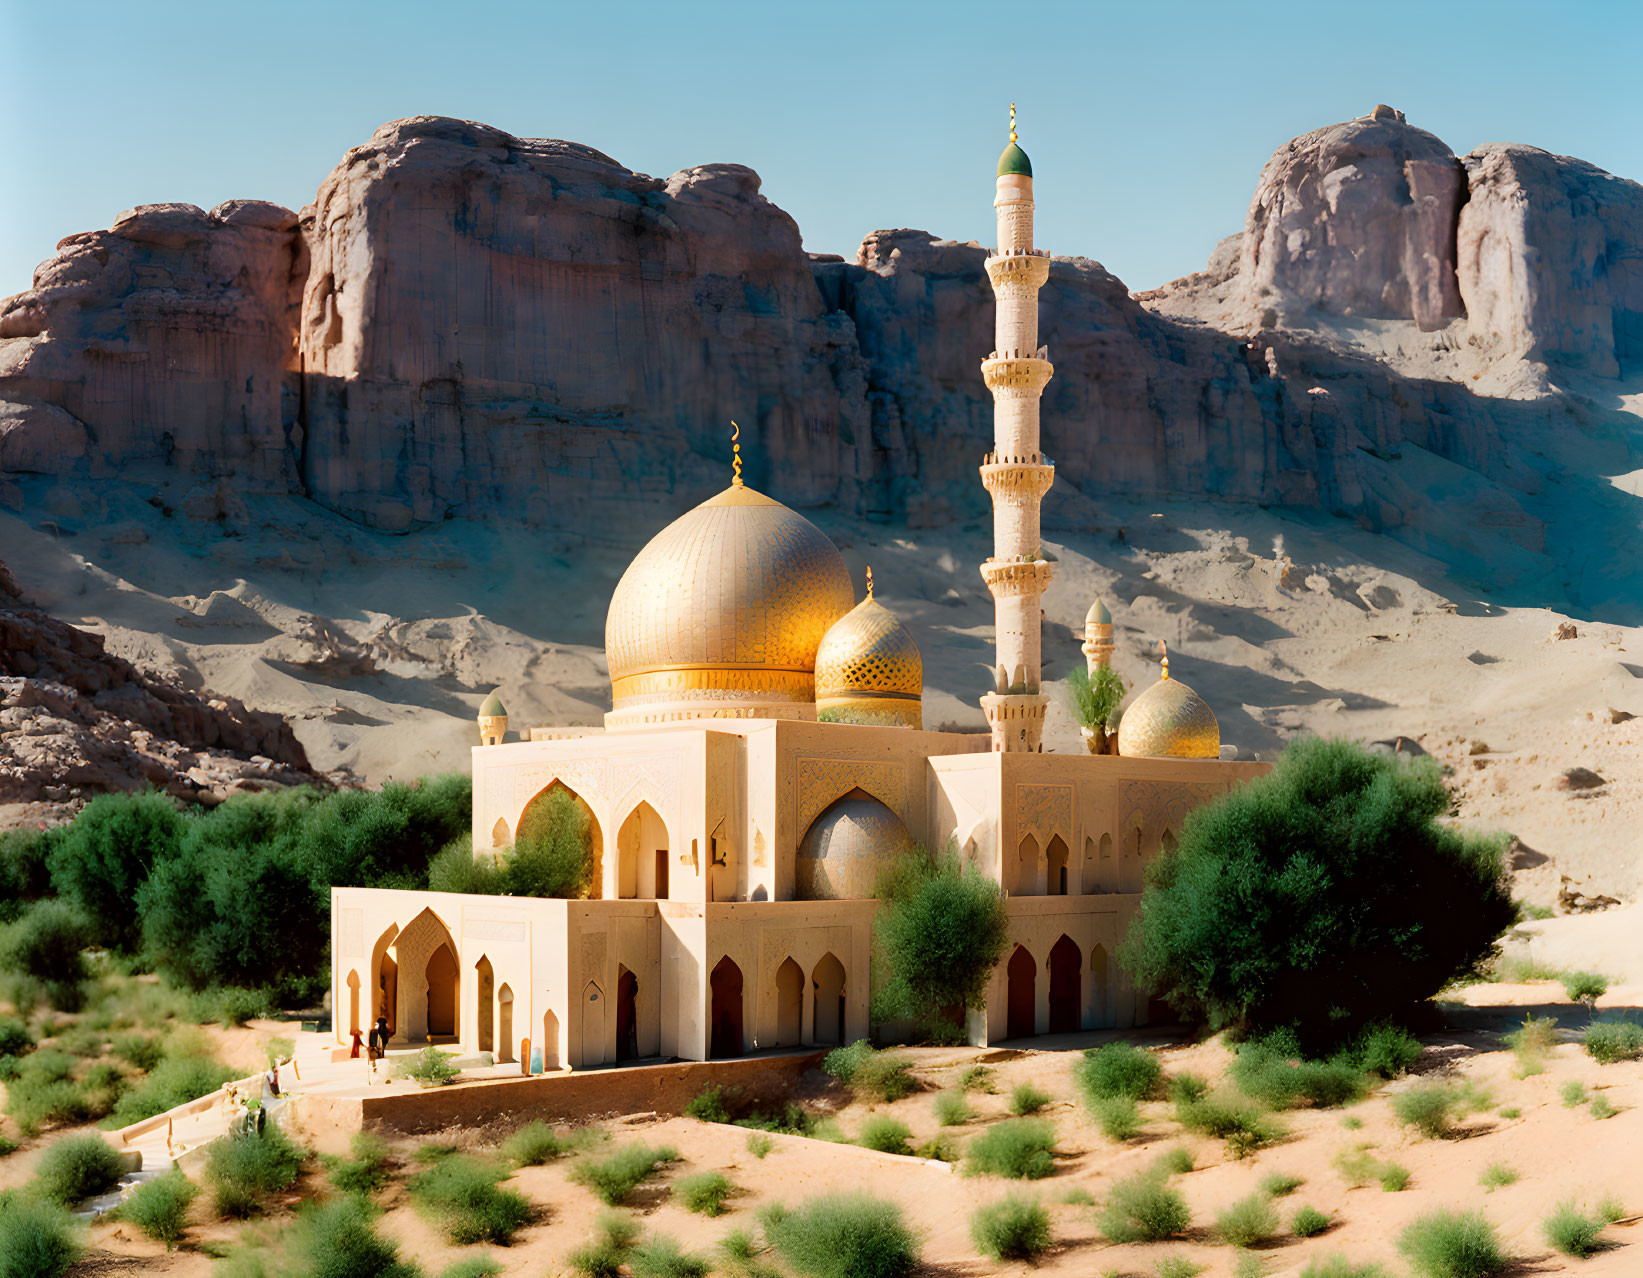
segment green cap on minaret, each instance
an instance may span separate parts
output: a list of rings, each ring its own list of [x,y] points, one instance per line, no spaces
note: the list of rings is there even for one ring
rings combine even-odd
[[[499,690],[493,690],[483,702],[478,712],[478,717],[499,717],[506,716],[507,712],[499,695]]]
[[[1015,120],[1016,108],[1012,101],[1011,107],[1010,141],[1000,156],[997,168],[997,175],[1001,177],[1008,175],[1032,176],[1031,162],[1024,150],[1018,146]]]

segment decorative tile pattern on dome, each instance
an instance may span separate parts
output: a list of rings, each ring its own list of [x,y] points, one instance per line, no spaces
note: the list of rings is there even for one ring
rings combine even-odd
[[[1119,726],[1119,754],[1131,757],[1214,759],[1219,757],[1220,740],[1218,723],[1212,710],[1194,691],[1176,679],[1165,677],[1144,691],[1123,710]]]

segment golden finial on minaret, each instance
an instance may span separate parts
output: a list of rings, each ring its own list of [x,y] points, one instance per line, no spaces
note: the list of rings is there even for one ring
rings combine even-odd
[[[1018,141],[1016,123],[1016,105],[1013,101],[1010,105],[1010,142],[1015,143]]]
[[[866,597],[871,600],[874,596],[874,587],[873,574],[871,566],[866,566]]]
[[[733,487],[743,487],[741,472],[742,468],[739,446],[739,425],[732,419],[733,433],[732,439],[733,445]]]
[[[1160,649],[1162,654],[1161,667],[1161,681],[1170,679],[1169,666],[1169,660],[1167,652],[1167,645],[1161,639],[1160,644]]]

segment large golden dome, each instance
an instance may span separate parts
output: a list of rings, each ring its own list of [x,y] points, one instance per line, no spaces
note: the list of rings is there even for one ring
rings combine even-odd
[[[614,705],[605,722],[614,728],[706,717],[814,717],[814,668],[818,646],[832,624],[852,607],[853,588],[841,554],[823,533],[802,516],[739,482],[670,523],[639,552],[617,585],[607,617],[606,644]]]
[[[815,695],[818,718],[831,721],[920,728],[922,724],[922,658],[910,634],[896,617],[874,599],[871,573],[868,569],[868,597],[833,625],[821,642],[815,662]]]
[[[1170,677],[1166,657],[1160,680],[1137,697],[1123,712],[1119,723],[1118,748],[1119,756],[1191,759],[1219,759],[1220,743],[1218,721],[1207,703],[1189,687]]]

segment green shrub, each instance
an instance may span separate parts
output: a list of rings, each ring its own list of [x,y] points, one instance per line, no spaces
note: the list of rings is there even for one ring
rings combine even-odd
[[[1497,1162],[1486,1167],[1479,1177],[1478,1184],[1491,1193],[1494,1189],[1514,1184],[1519,1178],[1519,1173],[1509,1165]]]
[[[572,1253],[569,1259],[573,1270],[587,1278],[619,1278],[621,1268],[636,1242],[639,1231],[638,1224],[621,1212],[601,1211],[595,1221],[596,1236],[593,1241]]]
[[[1158,1258],[1155,1264],[1155,1271],[1159,1278],[1194,1278],[1205,1270],[1206,1266],[1184,1255],[1176,1254]]]
[[[653,1148],[641,1142],[619,1147],[603,1158],[585,1156],[574,1165],[569,1176],[572,1181],[589,1189],[608,1205],[618,1205],[643,1181],[655,1173],[659,1167],[678,1160],[678,1153],[670,1147]]]
[[[1075,1080],[1087,1101],[1123,1097],[1137,1101],[1148,1099],[1157,1091],[1162,1075],[1161,1065],[1151,1053],[1125,1042],[1116,1042],[1098,1048],[1087,1050],[1075,1066]]]
[[[479,1256],[460,1259],[440,1272],[439,1278],[496,1278],[504,1272],[504,1266],[485,1253]]]
[[[0,1135],[0,1158],[6,1157],[15,1152],[19,1147],[18,1143],[3,1135]]]
[[[1008,920],[1001,888],[972,865],[965,867],[952,844],[938,857],[914,848],[897,859],[894,871],[884,876],[875,891],[880,900],[873,924],[874,938],[888,975],[871,1002],[877,1020],[912,1019],[931,1029],[953,1026],[946,1009],[982,1007],[991,972],[1008,949]]]
[[[1407,1187],[1411,1175],[1408,1169],[1391,1161],[1378,1164],[1375,1178],[1385,1192],[1400,1192]]]
[[[84,1007],[89,970],[82,952],[95,943],[94,929],[83,913],[66,900],[52,899],[32,904],[17,922],[5,930],[4,943],[0,950],[0,967],[38,983],[34,988],[43,989],[52,1006],[61,1011],[75,1012]]]
[[[735,1192],[735,1188],[728,1178],[718,1171],[710,1171],[682,1179],[673,1185],[673,1196],[691,1212],[711,1217],[717,1217],[723,1213],[725,1201]]]
[[[910,1075],[911,1061],[900,1053],[876,1051],[866,1040],[859,1040],[853,1044],[830,1051],[823,1059],[822,1069],[854,1090],[859,1097],[894,1102],[913,1092],[918,1085]]]
[[[1257,1192],[1233,1203],[1216,1216],[1216,1230],[1224,1242],[1235,1247],[1251,1247],[1276,1235],[1280,1228],[1278,1212],[1267,1195]]]
[[[187,824],[169,797],[153,792],[95,797],[55,839],[49,857],[51,880],[66,905],[74,906],[90,922],[95,941],[126,953],[137,953],[141,944],[141,923],[137,892],[155,864],[178,853]]]
[[[1064,679],[1075,718],[1081,726],[1089,729],[1106,728],[1114,721],[1115,713],[1125,693],[1125,687],[1117,672],[1107,665],[1098,666],[1092,676],[1088,668],[1075,665],[1068,672]]]
[[[1330,1048],[1353,1028],[1391,1019],[1459,979],[1481,976],[1496,953],[1497,937],[1516,919],[1504,869],[1504,840],[1472,837],[1443,824],[1451,805],[1436,759],[1381,756],[1354,742],[1303,737],[1287,746],[1274,771],[1189,814],[1178,844],[1149,863],[1141,906],[1117,957],[1139,986],[1155,989],[1178,1013],[1221,1027],[1262,1030],[1294,1024],[1304,1045]]]
[[[259,1133],[254,1132],[215,1141],[208,1148],[205,1177],[212,1187],[214,1208],[220,1217],[243,1218],[259,1213],[272,1195],[285,1191],[295,1182],[301,1170],[304,1154],[271,1122]]]
[[[1054,1127],[1046,1120],[1016,1117],[994,1125],[971,1139],[967,1147],[967,1169],[973,1174],[995,1175],[1020,1179],[1038,1179],[1051,1175],[1054,1169],[1053,1151],[1055,1143]]]
[[[165,1243],[168,1249],[181,1239],[189,1206],[200,1191],[179,1168],[174,1169],[157,1178],[138,1185],[120,1206],[119,1213],[122,1218],[130,1221],[149,1237]]]
[[[22,1193],[0,1194],[0,1274],[7,1278],[59,1278],[80,1256],[82,1249],[74,1221],[62,1205]]]
[[[507,885],[502,866],[493,855],[482,853],[476,858],[470,834],[454,840],[434,856],[428,867],[428,886],[430,891],[483,895],[502,895]]]
[[[1419,1215],[1399,1236],[1398,1245],[1419,1278],[1490,1278],[1505,1269],[1506,1259],[1500,1248],[1493,1228],[1479,1211],[1455,1212],[1438,1209]]]
[[[1558,1204],[1554,1212],[1543,1220],[1543,1234],[1548,1244],[1563,1254],[1579,1258],[1588,1256],[1600,1248],[1599,1236],[1602,1230],[1624,1215],[1618,1204],[1604,1203],[1597,1212],[1589,1216],[1580,1211],[1573,1199]]]
[[[412,1078],[424,1087],[445,1085],[462,1072],[451,1064],[454,1055],[429,1045],[412,1057],[400,1060],[394,1064],[394,1076],[398,1078]]]
[[[980,1091],[991,1093],[993,1089],[994,1069],[983,1065],[971,1065],[960,1073],[957,1086],[963,1092]]]
[[[982,1206],[973,1212],[970,1219],[970,1233],[977,1251],[995,1261],[1016,1260],[1033,1261],[1049,1247],[1051,1240],[1049,1214],[1036,1199],[1020,1198],[1012,1195],[999,1202]]]
[[[1387,1269],[1376,1263],[1355,1264],[1343,1256],[1313,1259],[1301,1273],[1301,1278],[1390,1278]]]
[[[1210,1090],[1210,1084],[1199,1075],[1189,1072],[1184,1072],[1169,1077],[1166,1092],[1167,1100],[1176,1105],[1189,1104],[1203,1098]]]
[[[328,1159],[328,1177],[334,1187],[341,1192],[370,1195],[388,1183],[389,1148],[381,1137],[367,1132],[356,1132],[350,1140],[351,1159]]]
[[[1600,1120],[1612,1117],[1618,1112],[1604,1095],[1595,1095],[1590,1102],[1590,1112],[1593,1118]]]
[[[30,902],[41,899],[51,893],[49,862],[52,845],[61,835],[61,830],[14,829],[0,832],[0,924],[11,922],[25,910]]]
[[[674,1240],[658,1234],[648,1242],[634,1249],[627,1259],[634,1278],[704,1278],[713,1271],[711,1261],[684,1252]]]
[[[35,1045],[35,1041],[24,1022],[14,1017],[0,1015],[0,1056],[21,1056],[31,1050]]]
[[[1134,1100],[1128,1097],[1119,1096],[1091,1100],[1087,1103],[1102,1133],[1109,1139],[1120,1142],[1129,1140],[1141,1130],[1142,1122],[1139,1108]]]
[[[565,1150],[567,1142],[562,1141],[550,1126],[541,1120],[533,1120],[509,1135],[501,1147],[502,1154],[517,1166],[534,1166],[544,1164],[558,1158]]]
[[[1176,1104],[1176,1120],[1189,1130],[1225,1142],[1228,1153],[1235,1158],[1241,1158],[1280,1139],[1284,1131],[1254,1103],[1231,1094],[1212,1093],[1196,1101]]]
[[[1304,1102],[1320,1108],[1335,1108],[1362,1098],[1367,1089],[1363,1071],[1343,1058],[1327,1061],[1301,1059],[1299,1044],[1291,1032],[1279,1031],[1264,1038],[1241,1044],[1230,1070],[1232,1078],[1244,1092],[1274,1109],[1292,1108]]]
[[[112,1126],[123,1127],[165,1112],[177,1106],[211,1093],[236,1077],[237,1072],[208,1057],[196,1056],[169,1056],[148,1073],[147,1077],[119,1098],[112,1115]]]
[[[722,1087],[710,1084],[702,1089],[687,1105],[684,1112],[686,1116],[705,1122],[725,1124],[731,1122],[731,1115],[724,1101],[724,1091]]]
[[[1190,1151],[1180,1146],[1175,1146],[1159,1155],[1154,1164],[1155,1171],[1164,1176],[1184,1174],[1191,1172],[1194,1166],[1194,1159]]]
[[[148,1072],[156,1068],[164,1058],[163,1041],[157,1036],[137,1034],[129,1034],[116,1039],[111,1044],[112,1053],[138,1070]]]
[[[1095,1199],[1086,1187],[1079,1185],[1074,1185],[1063,1191],[1058,1197],[1058,1201],[1065,1205],[1080,1206],[1095,1206]]]
[[[1577,1080],[1570,1080],[1562,1086],[1560,1094],[1564,1106],[1572,1108],[1586,1103],[1589,1098],[1585,1086]]]
[[[499,1187],[510,1173],[500,1164],[460,1154],[441,1160],[411,1179],[407,1186],[414,1204],[440,1226],[449,1242],[462,1245],[485,1241],[507,1245],[533,1214],[529,1201],[516,1191]]]
[[[1280,1172],[1271,1172],[1264,1176],[1260,1183],[1261,1191],[1273,1197],[1282,1197],[1291,1194],[1304,1183],[1304,1178]]]
[[[564,789],[552,789],[543,799],[533,802],[520,823],[513,849],[503,858],[500,871],[503,890],[510,895],[573,899],[586,895],[592,885],[596,868],[588,815],[579,802]]]
[[[861,1194],[830,1194],[815,1198],[793,1211],[766,1211],[760,1218],[781,1259],[802,1278],[905,1278],[919,1265],[919,1249],[898,1205]]]
[[[910,1130],[907,1126],[894,1118],[886,1115],[876,1115],[865,1120],[856,1143],[862,1147],[885,1153],[908,1155],[912,1152],[908,1142]]]
[[[1410,1175],[1407,1169],[1395,1163],[1379,1161],[1369,1153],[1367,1145],[1349,1151],[1344,1150],[1336,1155],[1335,1164],[1343,1176],[1353,1186],[1375,1181],[1380,1183],[1383,1191],[1398,1192],[1407,1186]]]
[[[1505,1041],[1517,1056],[1519,1062],[1518,1073],[1521,1078],[1544,1072],[1546,1055],[1558,1044],[1556,1032],[1556,1019],[1551,1017],[1537,1018],[1526,1014],[1523,1026],[1507,1035]]]
[[[1033,1115],[1052,1103],[1053,1097],[1029,1083],[1019,1084],[1013,1091],[1008,1107],[1012,1114],[1021,1117]]]
[[[1355,1115],[1344,1115],[1340,1121],[1340,1126],[1347,1130],[1358,1130],[1362,1128],[1363,1124],[1362,1119]]]
[[[1397,1094],[1392,1101],[1393,1114],[1402,1125],[1415,1128],[1425,1136],[1434,1139],[1446,1136],[1452,1131],[1457,1098],[1452,1089],[1442,1084],[1429,1084]]]
[[[1190,1212],[1184,1197],[1155,1175],[1141,1174],[1114,1182],[1106,1203],[1097,1219],[1098,1228],[1109,1241],[1116,1243],[1155,1242],[1182,1235],[1190,1225]]]
[[[762,1160],[771,1152],[776,1144],[770,1136],[757,1132],[748,1136],[746,1147],[755,1157]]]
[[[1386,1079],[1396,1078],[1407,1072],[1423,1051],[1421,1042],[1401,1027],[1391,1023],[1382,1023],[1366,1027],[1337,1057],[1359,1070]]]
[[[1308,1238],[1313,1237],[1326,1231],[1332,1222],[1329,1216],[1309,1205],[1302,1205],[1291,1218],[1291,1230],[1297,1237]]]
[[[121,1175],[120,1155],[109,1142],[96,1135],[68,1136],[51,1145],[41,1157],[35,1168],[36,1186],[45,1197],[69,1208],[83,1200],[103,1193],[114,1187]]]
[[[1633,1021],[1604,1021],[1591,1024],[1584,1035],[1583,1046],[1588,1055],[1601,1064],[1610,1064],[1643,1057],[1643,1026]]]
[[[1600,974],[1584,971],[1571,971],[1563,974],[1561,980],[1566,996],[1572,1001],[1585,1004],[1589,1013],[1594,1009],[1596,1000],[1604,995],[1608,989],[1608,979]]]
[[[947,1091],[936,1094],[933,1104],[934,1113],[939,1126],[943,1127],[963,1125],[971,1121],[972,1113],[964,1093],[960,1091]]]
[[[349,1194],[326,1203],[304,1207],[290,1235],[290,1250],[305,1263],[300,1272],[307,1278],[422,1278],[418,1266],[397,1259],[398,1244],[384,1237],[375,1226],[376,1211],[363,1199]]]
[[[1501,1118],[1510,1120],[1519,1118],[1521,1115],[1521,1108],[1515,1107],[1503,1107],[1499,1112]]]

